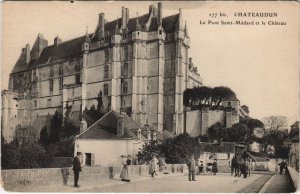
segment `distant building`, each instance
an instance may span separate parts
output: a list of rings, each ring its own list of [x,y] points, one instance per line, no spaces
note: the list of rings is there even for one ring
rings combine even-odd
[[[190,39],[187,26],[182,17],[181,8],[178,14],[163,17],[162,3],[158,3],[158,7],[150,6],[148,13],[134,18],[129,18],[129,9],[122,7],[122,18],[111,21],[106,21],[104,13],[100,13],[96,30],[91,34],[87,33],[83,36],[67,41],[63,41],[57,36],[51,46],[42,34],[38,34],[35,42],[31,49],[29,43],[24,47],[10,75],[8,91],[2,92],[2,131],[6,139],[10,142],[14,133],[14,129],[17,124],[31,125],[39,131],[43,126],[49,115],[53,115],[57,111],[61,114],[70,113],[69,117],[79,123],[81,119],[82,111],[89,108],[97,103],[97,97],[101,92],[104,110],[121,110],[129,115],[133,120],[142,125],[147,123],[159,132],[166,129],[176,134],[182,133],[184,129],[183,104],[183,91],[187,88],[203,85],[202,80],[189,55]]]
[[[297,121],[292,125],[291,126],[291,130],[295,131],[295,133],[290,136],[289,139],[289,165],[296,169],[299,173],[299,121]]]

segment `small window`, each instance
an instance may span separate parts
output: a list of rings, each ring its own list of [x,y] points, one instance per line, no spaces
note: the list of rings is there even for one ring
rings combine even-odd
[[[80,84],[81,82],[80,78],[81,80],[81,75],[80,74],[76,74],[75,77],[75,82],[76,84]]]
[[[59,75],[63,75],[63,65],[61,63],[59,66]]]
[[[128,46],[125,46],[124,49],[124,59],[127,60],[128,58]]]
[[[49,81],[49,92],[53,92],[53,80],[51,78]]]
[[[37,101],[35,99],[34,103],[34,107],[37,108]]]
[[[51,107],[51,99],[48,99],[47,102],[47,107]]]
[[[92,160],[91,155],[93,154],[89,153],[85,153],[86,157],[85,158],[85,165],[90,166],[91,166],[91,158]]]
[[[123,93],[126,94],[127,94],[128,90],[128,82],[124,82],[123,85]]]
[[[227,102],[227,107],[231,107],[231,102]]]
[[[104,95],[108,95],[108,84],[104,84]]]
[[[128,63],[124,63],[122,71],[122,75],[125,77],[129,76],[128,75]]]
[[[109,60],[109,49],[106,49],[104,50],[105,54],[105,62],[108,62]]]
[[[109,76],[109,67],[110,66],[106,65],[104,67],[104,78],[108,78]]]
[[[53,68],[53,66],[50,66],[50,77],[53,77],[54,73]]]
[[[59,81],[59,90],[62,90],[63,88],[63,78],[60,78]]]

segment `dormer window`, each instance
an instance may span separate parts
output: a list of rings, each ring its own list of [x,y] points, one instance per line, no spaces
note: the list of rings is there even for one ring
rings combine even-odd
[[[75,62],[75,71],[78,72],[79,72],[81,67],[80,68],[80,63],[79,62]]]
[[[127,31],[123,31],[122,36],[123,41],[124,40],[127,39]]]
[[[110,41],[110,35],[106,34],[104,38],[104,42],[107,43]]]

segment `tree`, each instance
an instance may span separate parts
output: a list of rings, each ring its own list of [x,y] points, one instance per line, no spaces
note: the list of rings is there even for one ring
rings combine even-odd
[[[219,139],[224,138],[225,134],[225,127],[219,122],[217,122],[217,123],[208,128],[207,132],[208,136],[209,139],[212,140],[221,140]]]
[[[247,126],[241,123],[236,123],[231,127],[226,129],[226,131],[224,141],[233,142],[245,142],[247,138]]]
[[[279,150],[280,150],[283,145],[284,138],[288,136],[287,123],[287,118],[284,116],[271,116],[263,119],[264,125],[265,126],[263,130],[263,137],[259,139],[258,138],[262,152],[267,152],[267,148],[270,146],[273,146],[275,150],[275,155],[277,155]]]
[[[29,143],[34,142],[38,140],[38,136],[36,130],[30,126],[24,126],[18,125],[16,126],[15,135],[15,139],[17,143],[18,141],[18,145],[28,144]]]
[[[54,115],[52,117],[50,123],[50,129],[49,142],[52,143],[58,142],[60,140],[60,136],[62,128],[62,117],[58,112],[57,110]]]
[[[235,94],[230,88],[222,86],[218,86],[220,87],[216,87],[212,89],[211,96],[211,102],[215,104],[213,105],[219,106],[221,102],[227,98],[228,97],[232,95],[236,95]]]
[[[258,130],[263,129],[264,125],[264,123],[257,119],[247,118],[245,119],[240,119],[240,123],[246,125],[247,127],[247,137],[246,142],[251,143],[256,139],[255,132],[255,130]]]
[[[48,145],[50,142],[47,128],[48,127],[44,126],[41,131],[40,133],[40,137],[39,141],[44,145]]]

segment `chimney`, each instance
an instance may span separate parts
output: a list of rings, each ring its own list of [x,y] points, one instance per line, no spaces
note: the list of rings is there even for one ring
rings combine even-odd
[[[87,129],[87,124],[85,120],[82,120],[80,124],[80,133],[81,133]]]
[[[30,52],[30,45],[28,44],[27,43],[24,50],[25,60],[25,61],[27,65],[29,63],[31,59]]]
[[[162,23],[162,4],[160,1],[158,4],[158,22],[160,26]]]
[[[151,13],[154,6],[152,5],[150,5],[149,8],[149,15]]]
[[[121,114],[120,114],[118,118],[117,129],[117,137],[121,137],[123,135],[124,131],[124,120],[123,122],[124,118]]]
[[[58,44],[62,43],[62,39],[60,38],[58,37],[60,36],[56,36],[54,39],[54,45],[57,46],[58,46]]]
[[[104,38],[104,31],[105,19],[104,21],[105,16],[104,13],[100,13],[99,15],[98,28],[98,38],[100,39]]]
[[[126,21],[126,8],[124,7],[122,7],[122,29],[125,29]]]
[[[126,25],[128,23],[129,19],[129,10],[130,9],[126,8]]]

